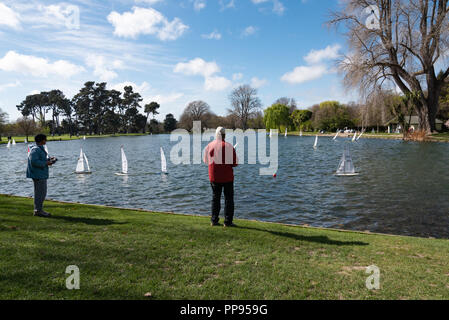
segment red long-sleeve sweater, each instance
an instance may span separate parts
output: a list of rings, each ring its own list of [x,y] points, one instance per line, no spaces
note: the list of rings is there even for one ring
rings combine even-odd
[[[218,183],[226,183],[233,182],[234,180],[233,168],[238,166],[237,158],[235,150],[232,145],[224,141],[218,140],[214,140],[206,147],[204,157],[204,161],[209,167],[209,178],[211,182]]]

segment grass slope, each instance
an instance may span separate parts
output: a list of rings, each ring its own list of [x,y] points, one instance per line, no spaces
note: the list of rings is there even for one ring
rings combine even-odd
[[[0,196],[0,299],[430,299],[449,299],[449,241],[334,231],[237,220],[239,229],[210,228],[208,218],[143,212],[94,206],[48,202],[46,208],[55,216],[50,219],[32,217],[32,199],[6,196]],[[365,267],[374,264],[381,269],[381,290],[368,291],[365,286]],[[80,267],[81,289],[69,291],[65,288],[66,268],[69,264]],[[143,297],[150,292],[152,297]]]

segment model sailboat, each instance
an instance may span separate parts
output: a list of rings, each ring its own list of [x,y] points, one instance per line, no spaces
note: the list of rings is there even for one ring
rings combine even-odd
[[[77,164],[75,172],[77,174],[91,174],[91,173],[87,157],[83,152],[83,150],[81,149],[79,158]],[[85,161],[87,169],[86,171],[86,169],[84,163]]]
[[[304,136],[303,135],[302,129],[300,132],[300,137]]]
[[[285,137],[289,136],[288,135],[288,130],[286,127],[285,132]]]
[[[7,148],[10,148],[11,146],[11,142],[12,141],[8,140]]]
[[[116,173],[116,175],[124,176],[128,174],[128,163],[126,155],[124,151],[124,149],[122,145],[121,148],[121,162],[122,168],[120,173]]]
[[[318,135],[316,135],[315,142],[313,148],[316,149],[318,144]]]
[[[168,174],[167,167],[167,163],[165,155],[162,147],[160,148],[161,156],[161,169],[162,173],[167,174]]]
[[[351,156],[349,150],[349,148],[345,148],[344,152],[339,164],[336,174],[338,176],[356,176],[359,174],[355,172],[355,170]]]
[[[356,141],[357,141],[361,138],[364,133],[364,132],[363,130],[357,138]]]
[[[339,131],[337,131],[337,132],[333,139],[335,141],[337,138],[339,134]]]
[[[355,132],[353,138],[352,137],[352,142],[355,142],[357,137],[357,132]]]
[[[12,139],[12,145],[16,145],[16,143],[15,139]]]

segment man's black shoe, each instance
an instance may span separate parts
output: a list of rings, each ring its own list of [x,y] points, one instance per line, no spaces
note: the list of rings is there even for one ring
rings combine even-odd
[[[226,228],[230,228],[228,227],[234,228],[238,226],[233,223],[229,223],[231,224],[224,224],[225,229]]]
[[[51,216],[51,214],[44,211],[34,211],[34,216],[42,217],[46,218],[50,218]]]
[[[211,225],[212,227],[219,226],[221,225],[217,222],[217,223],[212,222]]]

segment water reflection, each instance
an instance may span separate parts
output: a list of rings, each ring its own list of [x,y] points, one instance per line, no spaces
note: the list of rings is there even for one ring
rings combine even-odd
[[[235,169],[235,189],[236,217],[295,224],[308,224],[314,226],[344,228],[420,236],[449,237],[449,174],[449,144],[427,143],[405,143],[401,141],[362,139],[355,143],[346,138],[319,138],[318,149],[313,149],[315,137],[281,137],[279,141],[279,169],[276,178],[259,175],[259,165],[243,165]],[[169,175],[161,174],[160,147],[164,147],[167,158],[174,143],[166,135],[158,136],[151,136],[92,139],[63,142],[48,142],[50,154],[60,159],[50,171],[49,197],[62,200],[127,207],[137,207],[151,210],[209,215],[211,194],[206,165],[173,165],[168,158]],[[5,160],[0,165],[0,192],[28,196],[33,194],[32,182],[25,178],[27,150],[26,145],[19,144],[9,149],[0,145],[0,156]],[[359,176],[347,178],[334,175],[346,143],[349,143],[356,171],[360,172]],[[93,172],[90,176],[74,174],[80,148],[87,154]],[[115,176],[121,170],[120,145],[125,145],[130,176]],[[248,151],[246,147],[245,156],[248,160]]]

